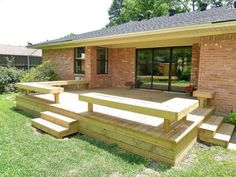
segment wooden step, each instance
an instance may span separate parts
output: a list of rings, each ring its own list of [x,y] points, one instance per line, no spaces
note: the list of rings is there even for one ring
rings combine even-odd
[[[199,128],[199,136],[210,137],[208,138],[213,138],[217,130],[220,126],[222,123],[224,119],[223,117],[213,115],[211,116],[204,122],[203,122]]]
[[[47,120],[45,120],[41,118],[37,118],[32,120],[32,126],[33,126],[43,131],[56,137],[60,138],[64,137],[67,133],[69,129],[65,127],[58,125]]]
[[[77,120],[75,120],[69,117],[53,112],[49,111],[44,111],[46,112],[41,112],[41,118],[42,118],[51,122],[62,126],[65,127],[69,128],[72,124],[77,122]]]
[[[236,132],[234,132],[232,136],[228,146],[227,149],[234,150],[236,151]]]
[[[200,107],[196,109],[189,114],[187,116],[187,120],[190,121],[194,122],[198,124],[199,127],[204,121],[205,120],[213,114],[215,110],[215,107],[211,106],[209,106],[202,108]]]
[[[229,143],[235,127],[234,125],[226,123],[222,123],[219,128],[216,132],[213,138],[206,137],[202,136],[199,136],[199,139],[205,142],[210,143],[216,145],[221,145],[219,146],[227,147]]]
[[[217,145],[223,145],[221,146],[227,147],[229,143],[235,127],[234,125],[226,123],[223,123],[219,128],[214,136],[214,139],[218,141],[220,143]]]

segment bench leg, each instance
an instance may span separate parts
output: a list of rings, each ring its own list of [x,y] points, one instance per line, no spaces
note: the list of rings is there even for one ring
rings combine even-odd
[[[93,104],[89,103],[88,104],[88,112],[93,112]]]
[[[24,91],[26,97],[27,96],[29,95],[29,91],[27,90]]]
[[[54,93],[54,103],[58,104],[59,102],[59,93]]]
[[[207,98],[199,98],[200,106],[201,107],[203,108],[207,106]]]
[[[169,132],[170,130],[170,121],[166,119],[164,119],[164,126],[163,124],[164,128],[163,126],[165,132]]]

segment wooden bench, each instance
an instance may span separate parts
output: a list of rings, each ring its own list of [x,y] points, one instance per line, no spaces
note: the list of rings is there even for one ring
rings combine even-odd
[[[208,99],[213,99],[215,96],[215,92],[213,91],[199,90],[197,90],[193,92],[193,96],[198,98],[200,102],[200,107],[206,107],[208,102]]]
[[[82,84],[87,85],[89,84],[89,81],[85,80],[68,80],[66,81],[58,81],[40,82],[34,82],[22,83],[18,83],[17,82],[16,87],[25,91],[25,95],[29,95],[29,92],[32,91],[37,93],[48,94],[53,94],[54,96],[54,103],[59,103],[59,94],[64,91],[64,88],[58,86],[73,85],[78,85]]]
[[[87,88],[89,84],[89,81],[87,80],[67,80],[65,81],[56,81],[44,82],[40,82],[40,84],[55,86],[61,86],[76,85],[85,85]]]
[[[143,114],[151,116],[153,116],[164,119],[164,129],[167,133],[170,129],[170,125],[173,121],[177,121],[186,118],[187,114],[188,114],[194,110],[199,106],[199,104],[198,100],[179,98],[174,98],[162,103],[141,100],[115,96],[97,93],[88,93],[86,94],[80,94],[79,96],[79,100],[84,101],[88,103],[88,110],[89,112],[93,112],[93,104],[95,104],[113,108]]]

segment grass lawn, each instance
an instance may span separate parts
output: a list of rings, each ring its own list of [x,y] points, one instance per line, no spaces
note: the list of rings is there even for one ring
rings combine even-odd
[[[65,139],[59,140],[45,134],[40,133],[31,127],[31,116],[15,109],[14,95],[0,95],[0,176],[13,177],[18,176],[27,177],[40,176],[45,177],[82,176],[94,176],[92,177],[109,176],[115,177],[124,176],[137,176],[141,177],[148,176],[166,176],[187,177],[202,176],[206,177],[213,176],[225,177],[236,176],[236,151],[229,151],[223,148],[214,146],[210,147],[197,143],[182,162],[175,167],[171,167],[150,161],[141,157],[120,149],[115,145],[109,145],[86,136],[80,135]]]

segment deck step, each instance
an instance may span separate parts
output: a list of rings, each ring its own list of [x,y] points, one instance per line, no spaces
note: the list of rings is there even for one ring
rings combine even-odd
[[[46,112],[41,112],[41,118],[42,118],[56,124],[69,128],[71,124],[75,123],[78,121],[76,120],[71,118],[57,113],[49,111],[44,111]]]
[[[209,107],[200,108],[200,107],[196,109],[189,114],[187,116],[187,120],[198,123],[198,126],[200,126],[202,122],[212,115],[214,113],[215,109],[215,107],[211,106],[207,106]]]
[[[235,127],[234,125],[226,123],[223,123],[217,131],[215,135],[214,134],[214,139],[218,141],[220,143],[217,145],[223,145],[221,146],[227,147],[229,143]]]
[[[222,123],[224,119],[223,117],[213,115],[211,116],[203,123],[201,125],[199,128],[199,136],[201,136],[213,138],[217,130],[220,126]]]
[[[236,151],[236,132],[234,132],[232,136],[228,146],[227,149],[234,150]]]
[[[65,127],[58,125],[47,120],[41,118],[37,118],[32,120],[32,125],[37,128],[47,133],[59,138],[62,138],[64,134],[66,134],[69,129]]]
[[[211,137],[207,137],[202,135],[199,135],[199,139],[202,141],[216,145],[221,145],[219,146],[227,147],[229,143],[235,127],[234,125],[226,123],[222,123],[218,129],[215,134],[211,139]]]

